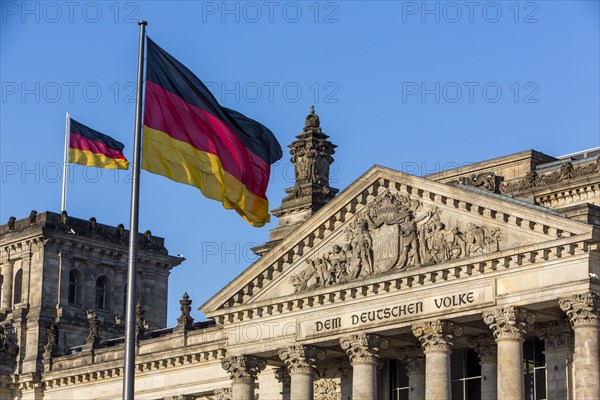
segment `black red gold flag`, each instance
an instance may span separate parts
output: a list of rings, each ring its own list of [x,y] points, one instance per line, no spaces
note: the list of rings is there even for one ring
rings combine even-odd
[[[235,210],[247,221],[254,226],[262,226],[269,221],[269,209],[266,191],[270,173],[270,165],[281,158],[282,150],[273,133],[263,125],[233,110],[220,106],[210,91],[190,70],[148,38],[146,86],[145,96],[142,168],[150,172],[165,176],[175,181],[198,187],[205,196],[222,202],[225,208]]]
[[[74,163],[101,168],[116,169],[128,169],[129,164],[123,153],[124,145],[111,137],[94,130],[70,118],[69,148],[69,162]]]

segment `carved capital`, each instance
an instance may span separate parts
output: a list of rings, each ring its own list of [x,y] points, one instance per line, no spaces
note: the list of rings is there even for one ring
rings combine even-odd
[[[231,388],[220,388],[214,390],[215,400],[233,400],[232,395]]]
[[[425,357],[423,352],[421,348],[416,346],[411,346],[398,351],[397,352],[397,358],[402,362],[405,367],[406,371],[408,375],[423,375],[425,372]]]
[[[291,378],[288,371],[286,367],[279,367],[274,370],[275,377],[279,383],[281,383],[284,385],[290,385],[291,381]]]
[[[490,334],[481,334],[483,335],[473,336],[469,338],[469,343],[475,350],[479,358],[480,364],[497,363],[497,346],[493,336]]]
[[[552,351],[564,349],[572,349],[574,346],[574,337],[569,322],[561,320],[554,320],[547,323],[538,325],[537,328],[539,335],[544,342],[546,351]]]
[[[250,382],[254,381],[258,373],[266,367],[265,361],[259,358],[252,356],[229,356],[222,359],[221,364],[222,368],[227,371],[232,381],[239,382]]]
[[[317,347],[306,345],[295,345],[279,351],[279,356],[281,360],[285,362],[287,369],[291,375],[297,373],[304,374],[310,374],[314,372],[317,362],[325,358],[325,352]]]
[[[535,316],[523,309],[513,306],[509,306],[504,308],[499,308],[491,312],[484,312],[483,317],[484,321],[492,331],[493,334],[496,341],[505,340],[524,340],[524,337],[527,331],[535,321]]]
[[[346,337],[340,338],[340,346],[347,354],[352,364],[357,363],[377,363],[379,360],[380,353],[388,347],[389,341],[381,336],[372,334],[357,334]]]
[[[462,336],[462,328],[459,326],[449,321],[444,321],[438,320],[436,321],[427,321],[413,325],[412,328],[413,335],[415,335],[419,340],[425,353],[432,351],[451,351],[454,345],[455,338]]]
[[[576,328],[580,326],[598,326],[600,323],[600,317],[599,313],[600,305],[600,296],[595,293],[587,293],[585,294],[577,294],[570,297],[559,300],[559,305],[562,311],[566,313],[573,328]]]

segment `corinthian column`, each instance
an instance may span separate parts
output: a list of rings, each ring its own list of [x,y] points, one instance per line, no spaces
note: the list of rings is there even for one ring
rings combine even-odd
[[[522,309],[511,306],[503,308],[499,308],[491,312],[484,312],[483,315],[484,322],[488,325],[492,332],[497,343],[498,359],[498,367],[497,393],[498,399],[507,400],[523,400],[524,394],[523,348],[522,345],[526,333],[535,320],[534,315]]]
[[[497,346],[492,334],[485,334],[470,338],[470,343],[477,353],[481,367],[481,400],[497,400]]]
[[[229,373],[231,381],[231,398],[237,400],[254,400],[254,384],[257,374],[266,367],[266,363],[257,357],[241,355],[243,356],[230,356],[223,358],[221,362],[222,368],[226,370]]]
[[[450,355],[454,345],[454,340],[462,334],[462,329],[458,326],[449,321],[441,321],[428,321],[416,324],[412,326],[412,333],[419,339],[426,357],[425,386],[425,399],[447,400],[451,399]]]
[[[403,363],[407,373],[409,382],[409,400],[421,400],[425,398],[425,355],[420,347],[411,346],[397,352],[398,359]]]
[[[381,351],[387,348],[389,343],[388,340],[377,335],[371,334],[360,334],[347,337],[340,338],[340,345],[342,349],[346,351],[353,368],[352,389],[352,400],[377,400],[377,387],[376,370]]]
[[[574,362],[574,383],[575,399],[600,399],[600,347],[599,343],[600,331],[600,296],[594,292],[585,294],[579,294],[559,301],[559,306],[568,316],[574,332],[575,341]]]
[[[295,345],[279,351],[279,358],[284,361],[291,379],[291,383],[290,398],[296,400],[312,400],[314,394],[313,381],[315,369],[317,361],[325,359],[325,352],[313,346],[305,345]]]
[[[573,345],[573,334],[570,326],[568,322],[559,320],[554,320],[538,327],[541,338],[544,342],[544,351],[546,363],[547,387],[547,394],[546,398],[549,400],[568,400],[570,391],[568,383],[570,382]]]

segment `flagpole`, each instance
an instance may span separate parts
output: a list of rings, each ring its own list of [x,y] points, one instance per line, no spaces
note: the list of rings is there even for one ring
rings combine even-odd
[[[61,208],[61,212],[66,210],[66,196],[68,173],[69,148],[70,128],[70,116],[69,112],[66,112],[65,135],[64,153],[63,176],[62,187]]]
[[[146,21],[139,21],[140,30],[138,64],[138,70],[136,100],[136,110],[133,163],[133,174],[131,196],[130,223],[128,266],[126,321],[123,388],[122,396],[124,400],[134,400],[135,354],[136,335],[135,328],[135,310],[138,242],[139,193],[140,168],[142,121],[143,67]]]

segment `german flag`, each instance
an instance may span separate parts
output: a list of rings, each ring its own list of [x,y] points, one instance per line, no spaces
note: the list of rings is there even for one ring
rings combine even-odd
[[[235,210],[253,226],[262,226],[269,221],[268,204],[266,192],[270,174],[270,165],[281,158],[282,150],[273,133],[263,125],[233,110],[221,107],[210,91],[191,71],[148,38],[147,67],[145,99],[142,168],[150,172],[199,188],[206,197],[222,202],[225,208]]]
[[[123,144],[108,136],[94,130],[70,118],[70,125],[69,144],[70,148],[69,157],[69,162],[100,168],[117,169],[128,169],[129,164],[122,152],[124,148]]]

